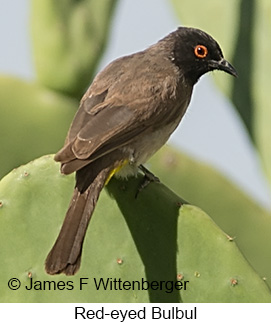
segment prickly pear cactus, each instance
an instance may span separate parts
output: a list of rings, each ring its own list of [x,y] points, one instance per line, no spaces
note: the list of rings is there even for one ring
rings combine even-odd
[[[71,122],[75,112],[78,107],[78,101],[74,99],[49,90],[38,84],[32,82],[28,82],[9,76],[0,76],[0,104],[2,111],[0,119],[0,145],[1,149],[0,160],[0,178],[9,173],[13,168],[21,165],[42,155],[55,152],[61,147],[66,135],[68,126]],[[16,95],[14,95],[14,89],[16,89]]]
[[[0,302],[162,302],[207,302],[211,301],[224,302],[271,302],[270,292],[265,283],[254,271],[242,256],[234,242],[221,231],[206,214],[197,208],[189,205],[184,205],[182,200],[162,184],[152,183],[135,198],[135,194],[142,177],[121,182],[113,179],[102,193],[88,230],[83,250],[81,270],[74,276],[67,277],[63,275],[49,276],[44,271],[44,261],[58,233],[73,190],[74,180],[73,176],[62,176],[59,172],[59,165],[54,162],[51,156],[46,156],[14,170],[0,181],[0,256],[2,260],[0,282]],[[142,289],[128,287],[132,281],[158,281],[160,288],[148,288],[145,282]],[[186,289],[171,288],[171,283],[164,285],[161,281],[178,281],[186,285]],[[106,291],[99,283],[101,278],[108,284]],[[126,281],[126,286],[119,284],[120,280]]]
[[[111,20],[117,0],[101,0],[97,1],[89,0],[60,0],[56,1],[52,0],[32,0],[31,15],[32,28],[31,29],[35,63],[38,78],[40,83],[51,89],[70,95],[74,97],[80,98],[89,84],[93,73],[100,59],[105,48]]]
[[[249,265],[236,246],[234,242],[234,238],[222,233],[213,221],[201,210],[189,205],[181,209],[180,215],[178,221],[178,236],[179,250],[177,263],[181,273],[185,280],[189,280],[189,288],[181,294],[183,302],[222,302],[256,302],[270,302],[270,292],[262,279],[256,275],[253,269]],[[263,292],[261,296],[258,292],[261,288]]]
[[[190,158],[184,154],[170,147],[163,147],[150,161],[148,165],[155,174],[159,174],[160,180],[167,185],[179,195],[191,203],[196,205],[205,211],[223,231],[235,238],[235,242],[242,253],[248,261],[261,277],[265,277],[270,289],[271,287],[271,260],[270,256],[271,244],[271,216],[270,212],[259,205],[228,179],[216,171],[208,165]]]

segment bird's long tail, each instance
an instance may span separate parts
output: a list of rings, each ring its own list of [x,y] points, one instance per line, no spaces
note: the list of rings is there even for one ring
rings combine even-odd
[[[77,171],[76,176],[76,184],[70,204],[60,232],[54,245],[47,257],[45,264],[45,270],[50,275],[63,273],[67,275],[73,275],[78,271],[80,264],[82,248],[87,228],[102,189],[107,181],[112,171],[112,167],[105,168],[99,171],[95,178],[91,178],[91,185],[88,184],[90,179],[88,175],[90,174],[88,169],[92,165],[88,165],[81,170]]]

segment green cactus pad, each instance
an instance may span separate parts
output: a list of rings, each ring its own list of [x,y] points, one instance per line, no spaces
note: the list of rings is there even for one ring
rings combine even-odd
[[[206,302],[214,300],[220,302],[234,301],[239,302],[271,301],[270,292],[265,284],[244,259],[233,242],[214,224],[207,215],[195,207],[183,204],[182,200],[162,184],[152,183],[135,197],[142,176],[126,181],[120,181],[113,179],[102,193],[88,230],[83,250],[81,270],[74,276],[67,277],[63,275],[49,276],[44,272],[44,261],[57,236],[69,203],[74,184],[74,176],[64,176],[59,173],[59,165],[54,162],[51,156],[46,156],[14,170],[0,181],[0,254],[2,261],[0,283],[1,293],[0,302],[161,302],[198,301]],[[189,280],[186,290],[167,292],[163,283],[159,283],[163,290],[129,288],[129,282],[139,281],[142,287],[142,281],[176,281],[178,278],[183,282]],[[120,291],[118,284],[112,290],[96,289],[94,279],[97,281],[101,278],[110,282],[120,279],[128,283]],[[18,290],[9,290],[8,283],[11,278],[18,278],[22,284]],[[32,280],[36,289],[26,290]],[[84,284],[80,287],[80,278]]]
[[[31,27],[32,41],[34,53],[35,64],[38,78],[41,83],[49,88],[75,97],[80,98],[89,84],[95,70],[105,48],[111,20],[117,0],[101,0],[97,1],[89,0],[60,0],[56,1],[52,0],[42,0],[38,1],[32,0],[31,3]]]
[[[0,101],[2,112],[0,119],[0,145],[1,149],[0,160],[0,179],[15,167],[16,167],[42,155],[52,153],[60,149],[63,144],[67,130],[78,107],[78,101],[50,90],[38,84],[32,82],[28,82],[15,78],[7,76],[0,76]]]
[[[256,275],[254,270],[249,265],[236,246],[233,238],[223,233],[211,219],[202,211],[193,206],[187,205],[181,208],[178,224],[178,240],[179,244],[178,263],[178,272],[182,275],[184,280],[189,280],[189,286],[186,291],[182,293],[182,301],[187,302],[270,302],[270,292],[267,286],[261,278]],[[262,292],[258,293],[261,288]]]
[[[163,147],[150,161],[148,165],[154,173],[158,175],[161,181],[190,203],[199,207],[205,211],[223,231],[235,238],[234,240],[245,257],[261,277],[265,277],[268,285],[271,289],[271,260],[270,256],[271,246],[271,216],[270,212],[260,206],[228,179],[203,162],[197,161],[170,147]]]

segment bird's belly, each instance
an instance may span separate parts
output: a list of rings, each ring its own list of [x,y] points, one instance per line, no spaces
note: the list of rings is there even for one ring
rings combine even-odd
[[[121,148],[125,153],[125,154],[129,153],[130,157],[129,163],[128,163],[116,173],[116,177],[126,178],[130,176],[136,176],[138,170],[138,166],[147,162],[150,158],[153,155],[166,143],[170,136],[177,126],[181,120],[177,120],[173,123],[169,124],[164,127],[157,130],[151,133],[143,134],[141,135],[128,145]]]

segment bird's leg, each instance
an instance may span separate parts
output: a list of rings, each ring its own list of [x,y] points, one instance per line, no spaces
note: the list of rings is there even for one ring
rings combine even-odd
[[[142,164],[137,167],[144,173],[144,177],[143,180],[138,188],[138,189],[135,196],[137,199],[138,194],[149,184],[152,182],[160,182],[159,178],[157,177],[145,167]]]
[[[160,182],[159,178],[157,177],[144,166],[142,164],[137,167],[142,171],[149,182]]]

